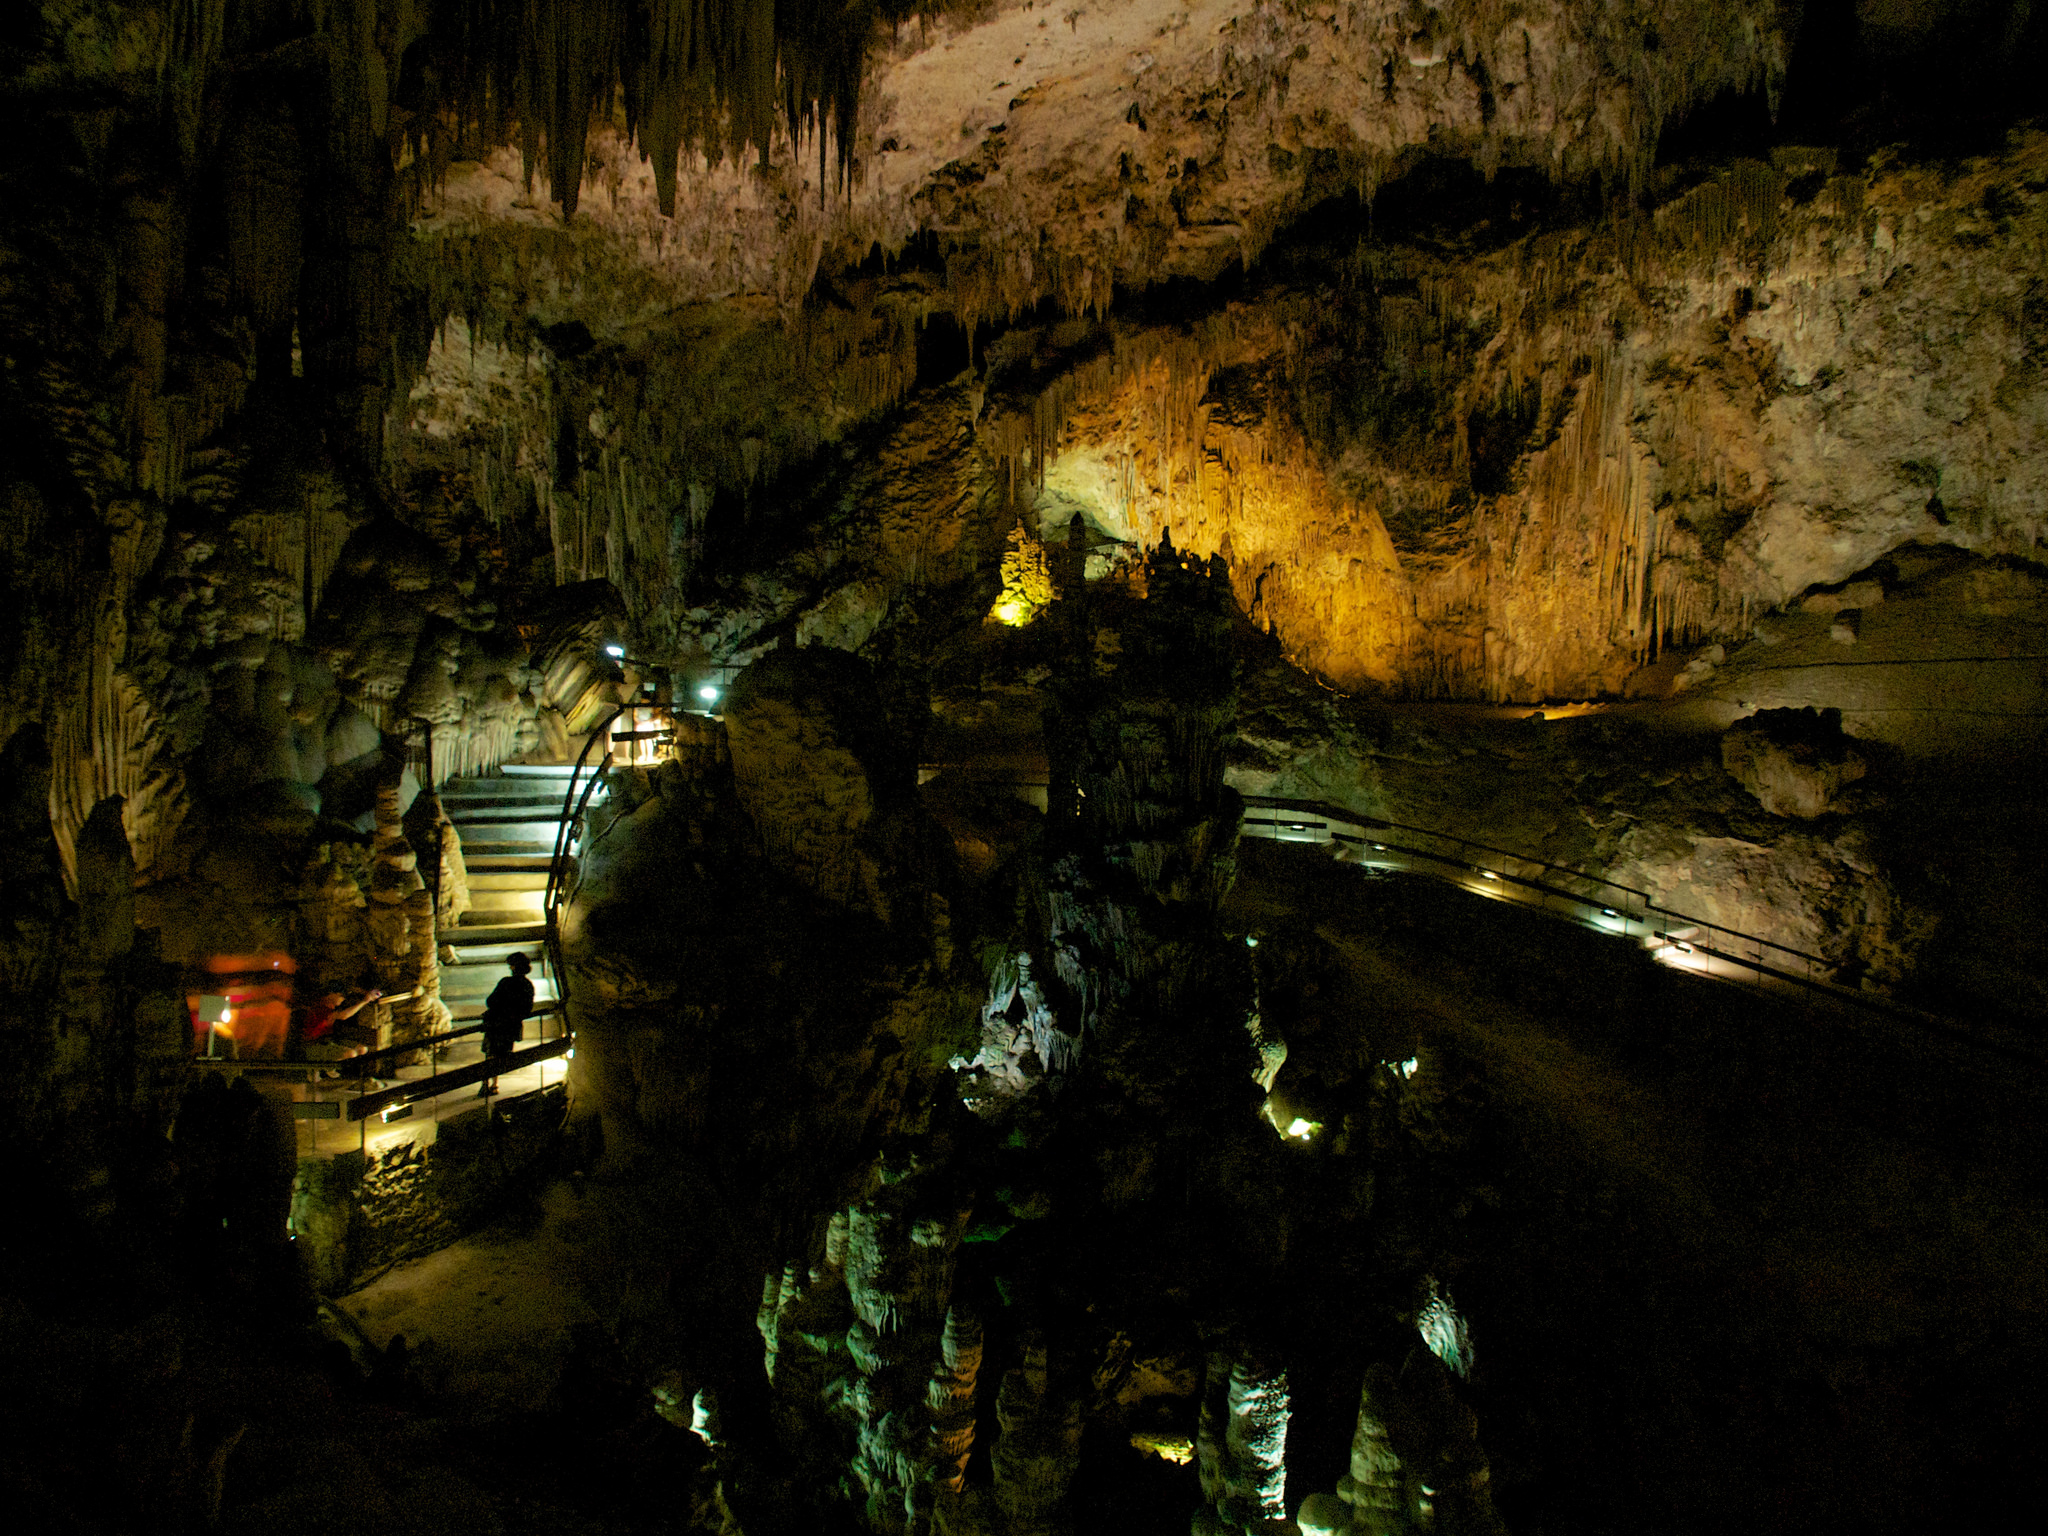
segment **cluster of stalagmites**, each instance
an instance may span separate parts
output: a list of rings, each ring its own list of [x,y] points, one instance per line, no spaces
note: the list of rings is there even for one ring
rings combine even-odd
[[[1192,1536],[1401,1536],[1433,1531],[1462,1536],[1495,1536],[1503,1529],[1492,1507],[1489,1464],[1478,1442],[1475,1418],[1453,1391],[1444,1367],[1428,1351],[1418,1350],[1397,1370],[1380,1363],[1366,1371],[1347,1472],[1334,1491],[1316,1491],[1301,1497],[1290,1520],[1285,1457],[1291,1404],[1286,1370],[1244,1354],[1212,1353],[1199,1406],[1196,1456],[1203,1507],[1192,1517]]]
[[[926,1530],[939,1495],[959,1492],[973,1439],[976,1380],[983,1352],[980,1324],[952,1304],[954,1258],[970,1212],[950,1197],[943,1172],[924,1169],[914,1160],[885,1160],[875,1168],[870,1197],[830,1216],[815,1260],[767,1277],[758,1319],[779,1430],[788,1449],[814,1459],[825,1445],[840,1445],[870,1523],[879,1531]]]

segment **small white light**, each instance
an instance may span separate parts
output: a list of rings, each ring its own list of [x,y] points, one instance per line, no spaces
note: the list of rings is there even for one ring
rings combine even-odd
[[[708,703],[717,701],[719,694],[719,690],[715,685],[707,684],[699,687],[698,694],[699,698]]]
[[[1483,878],[1496,880],[1500,878],[1496,873],[1489,870],[1482,870],[1481,873]]]
[[[609,644],[604,647],[605,654],[615,659],[622,659],[626,654],[623,647],[615,644]]]
[[[1375,851],[1387,851],[1387,845],[1376,843],[1372,844],[1372,846]]]
[[[1615,909],[1602,907],[1601,912],[1603,916],[1611,918],[1617,917],[1618,915]]]
[[[1419,1057],[1410,1057],[1397,1064],[1396,1069],[1404,1079],[1412,1079],[1419,1066]]]
[[[1301,1117],[1295,1117],[1283,1133],[1290,1138],[1308,1140],[1321,1128],[1321,1123],[1313,1122]]]
[[[1259,942],[1257,938],[1247,934],[1244,941],[1247,947],[1256,948]]]

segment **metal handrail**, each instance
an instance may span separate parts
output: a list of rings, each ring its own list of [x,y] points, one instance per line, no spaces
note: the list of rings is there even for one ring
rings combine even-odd
[[[1661,905],[1650,893],[1593,872],[1453,834],[1363,814],[1319,802],[1257,796],[1243,796],[1246,807],[1297,812],[1365,830],[1395,831],[1448,842],[1464,850],[1493,855],[1502,865],[1489,873],[1515,883],[1545,889],[1568,899],[1583,900],[1582,896],[1512,872],[1506,860],[1586,882],[1609,892],[1635,898],[1645,915],[1653,913],[1672,920],[1671,926],[1691,926],[1713,930],[1762,949],[1767,948],[1814,966],[1835,970],[1836,963],[1818,955]],[[1486,863],[1453,858],[1424,849],[1403,848],[1397,851],[1440,862],[1462,863],[1475,871],[1488,871]],[[1332,840],[1362,843],[1371,841],[1330,830]],[[1270,825],[1308,828],[1306,823],[1284,823],[1276,819]]]
[[[567,1036],[560,1036],[500,1057],[490,1057],[419,1080],[399,1083],[343,1102],[347,1121],[366,1121],[373,1114],[410,1103],[433,1098],[457,1088],[507,1074],[572,1051],[574,1042]]]
[[[310,1063],[320,1069],[337,1073],[341,1077],[369,1076],[368,1067],[383,1058],[431,1048],[482,1032],[486,1027],[481,1021],[457,1026],[447,1031],[364,1052],[358,1055],[329,1062]],[[559,1001],[551,1001],[528,1010],[521,1018],[522,1025],[526,1019],[541,1018],[558,1009]]]
[[[1834,961],[1661,905],[1645,893],[1593,873],[1442,832],[1378,818],[1320,802],[1245,795],[1241,798],[1247,808],[1291,812],[1295,819],[1245,817],[1245,825],[1326,833],[1328,840],[1449,865],[1583,906],[1599,905],[1622,922],[1625,937],[1631,920],[1642,923],[1645,935],[1684,943],[1707,956],[1809,991],[1939,1033],[1966,1044],[2037,1067],[2043,1063],[2039,1052],[1987,1038],[1981,1031],[1886,996],[1851,988],[1813,971],[1817,965],[1832,974]],[[1388,843],[1335,830],[1330,824],[1416,834],[1586,882],[1605,890],[1639,898],[1641,911],[1631,912],[1625,902],[1611,910],[1604,901],[1513,871],[1504,861],[1497,871],[1464,857]],[[1728,936],[1754,949],[1753,957],[1702,942],[1694,936],[1704,930]],[[1766,949],[1805,964],[1791,969],[1766,962]]]
[[[622,703],[589,732],[568,781],[543,896],[543,943],[555,977],[557,997],[564,1033],[568,1033],[568,984],[558,916],[571,841],[578,835],[576,830],[591,794],[614,759],[610,748],[577,799],[577,782],[598,739],[627,708]]]
[[[588,733],[585,744],[574,766],[566,787],[561,818],[558,823],[554,847],[551,855],[548,881],[544,892],[543,911],[545,916],[553,911],[555,893],[561,880],[570,832],[578,779],[598,738],[627,707],[621,704]],[[609,762],[611,754],[608,750],[605,761]]]

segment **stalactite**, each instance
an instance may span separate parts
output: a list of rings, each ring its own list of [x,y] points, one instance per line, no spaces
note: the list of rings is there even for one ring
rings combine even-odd
[[[593,119],[609,121],[615,101],[623,105],[627,127],[652,165],[661,212],[674,215],[678,155],[698,146],[713,157],[754,149],[765,157],[779,122],[794,139],[817,145],[822,167],[835,153],[842,185],[849,174],[867,40],[877,15],[894,9],[868,0],[842,5],[814,0],[437,0],[430,39],[442,88],[415,140],[417,157],[426,164],[447,163],[439,142],[469,135],[502,144],[516,131],[528,180],[543,161],[552,196],[571,217],[578,207],[587,138]]]

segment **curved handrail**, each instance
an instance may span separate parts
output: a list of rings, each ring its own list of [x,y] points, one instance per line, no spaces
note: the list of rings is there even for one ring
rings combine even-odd
[[[554,975],[563,1031],[569,1032],[567,972],[560,937],[558,915],[571,839],[590,797],[614,758],[610,748],[585,784],[580,800],[577,796],[578,781],[598,739],[627,708],[620,704],[591,730],[568,780],[543,896],[543,942]]]
[[[548,881],[544,894],[543,908],[544,914],[552,910],[554,895],[561,877],[575,800],[578,779],[598,738],[627,707],[620,704],[587,734],[585,744],[573,768],[566,787],[561,818],[558,822],[554,847],[551,853]],[[607,764],[611,755],[608,750],[606,757]]]

